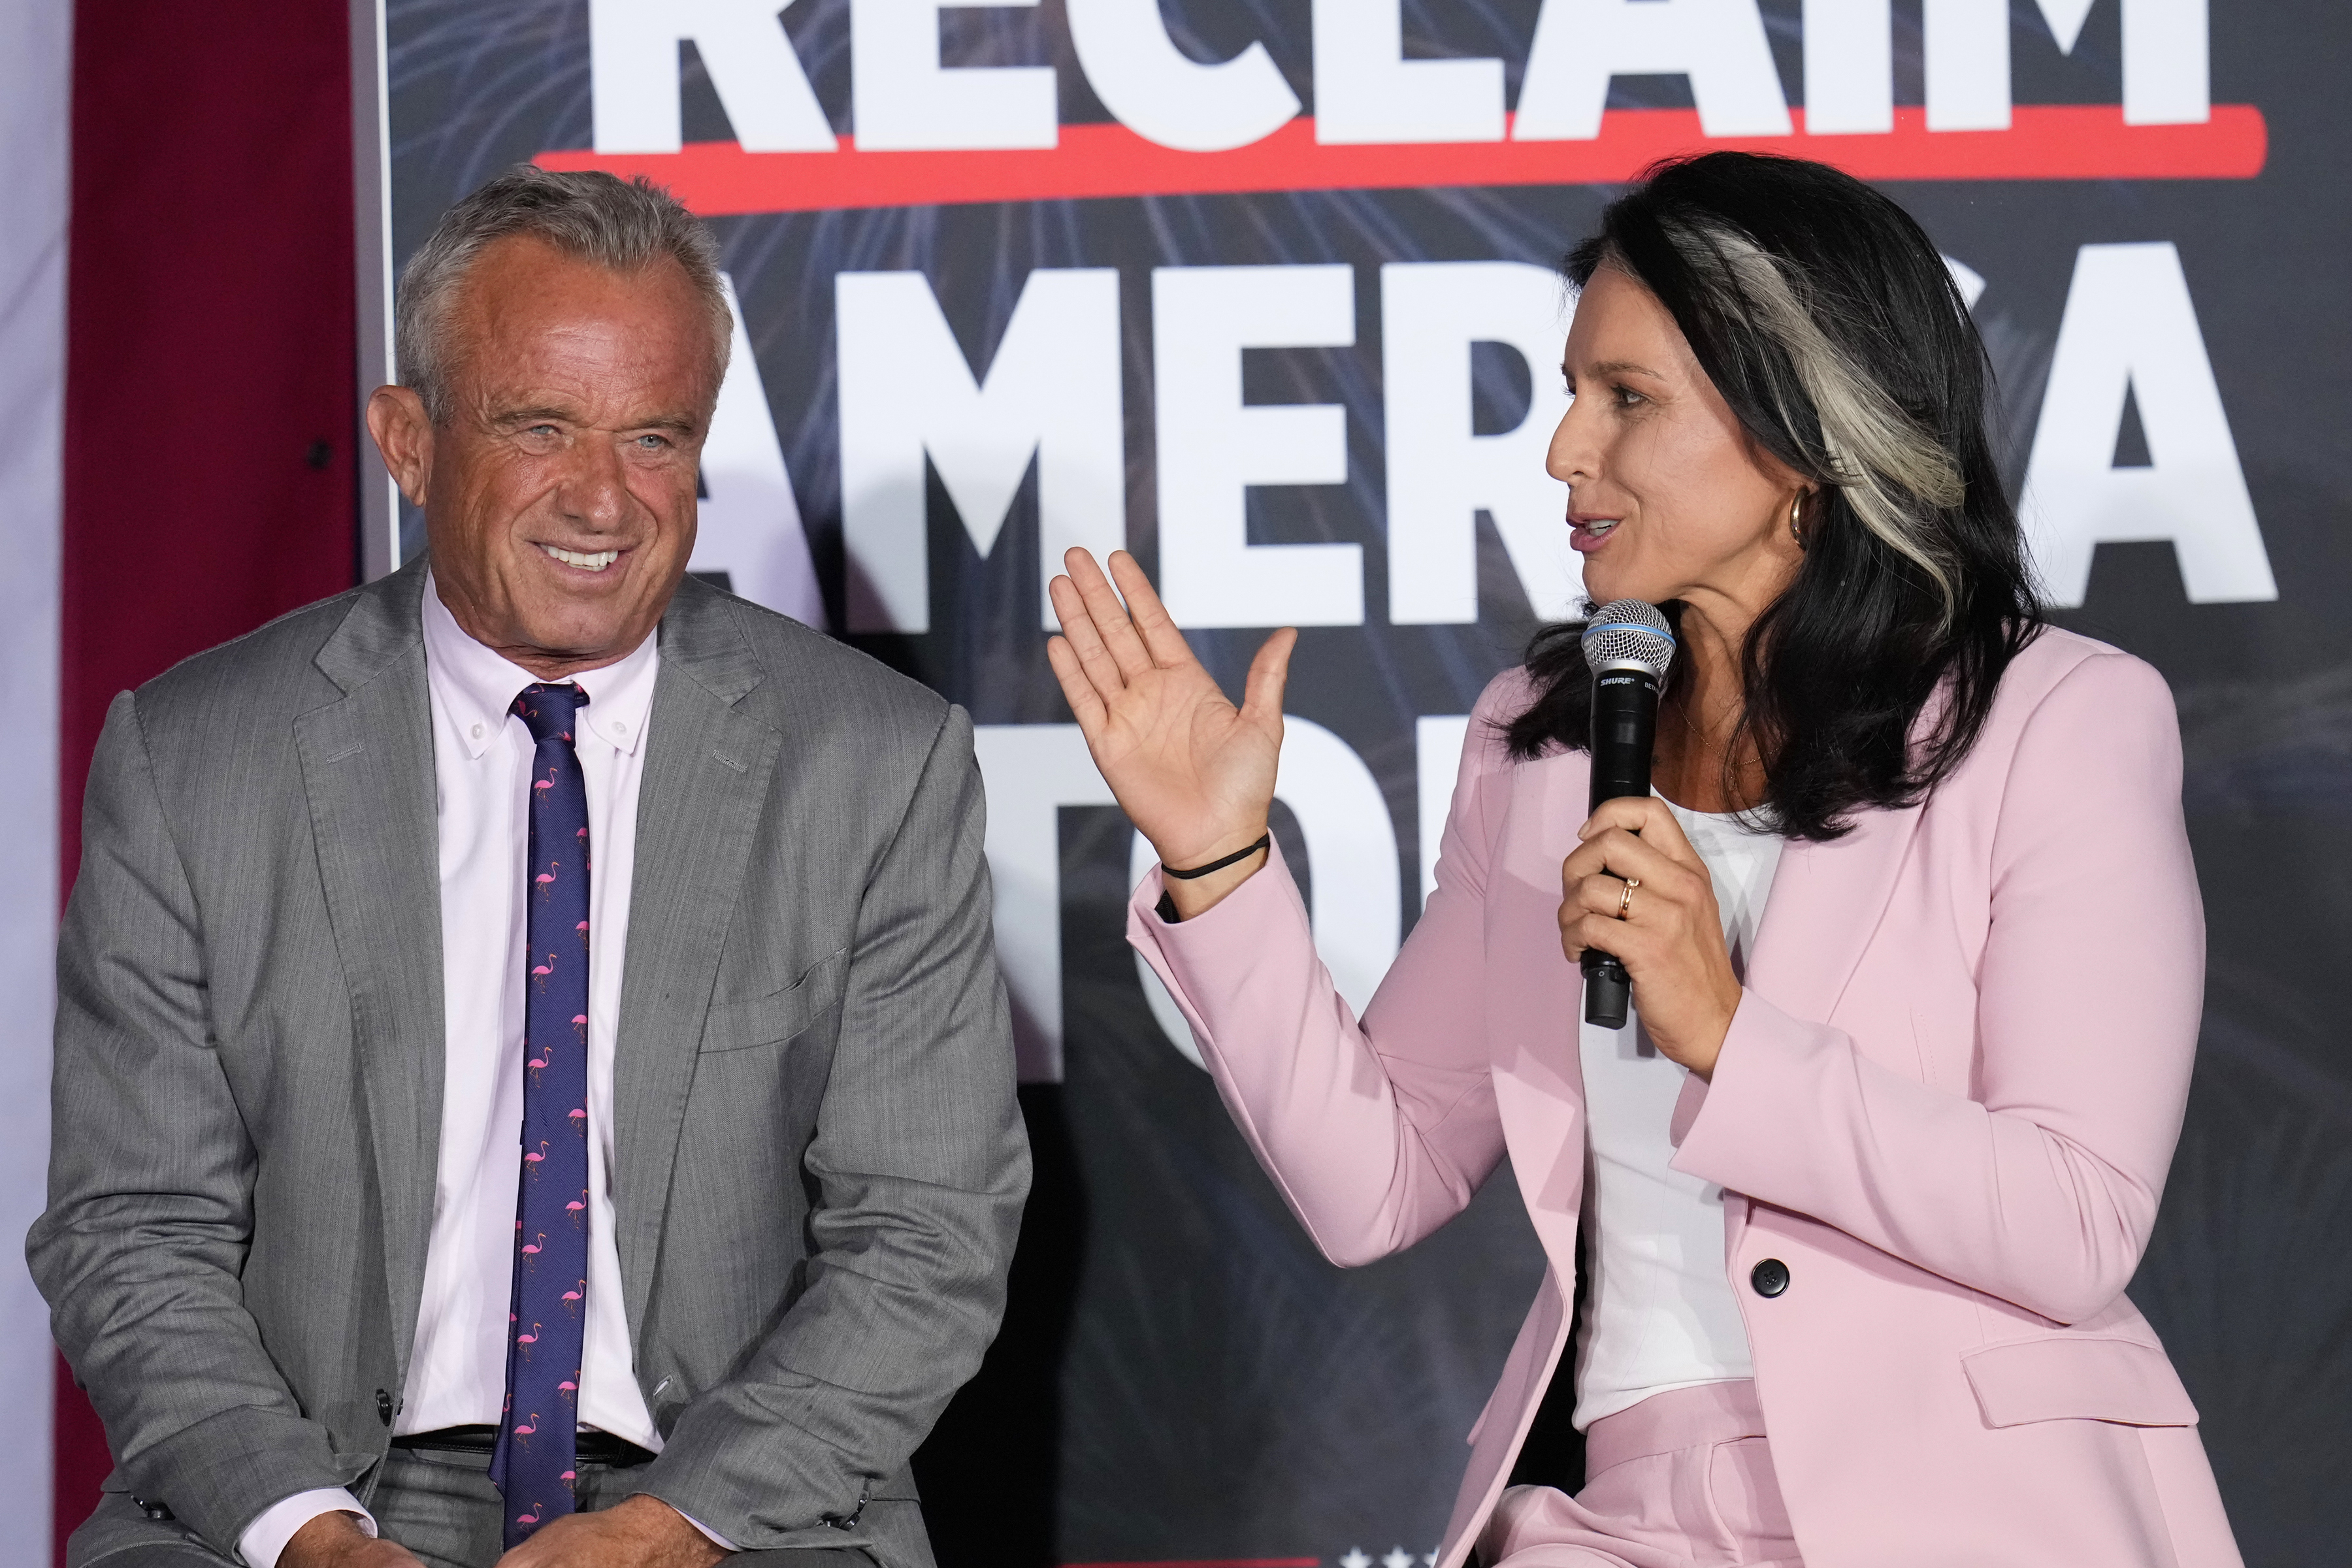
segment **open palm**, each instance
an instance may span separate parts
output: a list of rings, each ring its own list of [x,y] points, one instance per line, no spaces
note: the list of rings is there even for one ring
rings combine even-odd
[[[1233,704],[1196,658],[1132,556],[1113,552],[1108,579],[1088,552],[1074,548],[1064,558],[1067,575],[1054,578],[1048,592],[1066,635],[1050,639],[1047,655],[1097,765],[1122,807],[1168,866],[1199,865],[1242,848],[1265,832],[1282,737],[1282,694],[1296,632],[1286,628],[1271,636],[1253,660],[1242,706]]]

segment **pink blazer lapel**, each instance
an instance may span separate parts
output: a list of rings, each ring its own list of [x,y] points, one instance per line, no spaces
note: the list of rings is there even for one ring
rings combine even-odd
[[[1581,753],[1568,753],[1525,765],[1516,772],[1508,821],[1489,875],[1486,929],[1489,973],[1509,981],[1487,991],[1496,1102],[1517,1178],[1537,1231],[1562,1278],[1572,1278],[1584,1167],[1584,1098],[1578,1041],[1581,1005],[1581,978],[1561,952],[1558,931],[1561,861],[1575,846],[1587,793],[1587,763]]]
[[[1779,863],[1746,976],[1747,988],[1796,1019],[1828,1021],[1837,1008],[1897,888],[1923,807],[1857,813],[1852,832],[1832,842],[1790,841]],[[1673,1116],[1670,1136],[1678,1145],[1705,1102],[1706,1085],[1695,1076],[1686,1081]],[[1726,1193],[1727,1260],[1735,1259],[1749,1211],[1743,1195]]]
[[[1580,1068],[1574,1056],[1574,1035],[1570,1032],[1564,1075],[1529,1075],[1501,1069],[1496,1075],[1496,1103],[1513,1167],[1530,1220],[1551,1261],[1563,1277],[1573,1278],[1584,1173],[1584,1115]]]
[[[1923,808],[1915,806],[1897,811],[1858,812],[1851,833],[1829,844],[1792,840],[1782,852],[1746,978],[1748,988],[1795,1017],[1826,1021],[1835,1010],[1896,889]]]

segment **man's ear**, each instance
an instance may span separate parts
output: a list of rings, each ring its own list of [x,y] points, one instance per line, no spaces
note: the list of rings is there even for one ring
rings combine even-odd
[[[365,410],[367,426],[387,469],[408,501],[420,507],[426,504],[433,455],[434,429],[419,395],[410,387],[385,384],[372,393]]]

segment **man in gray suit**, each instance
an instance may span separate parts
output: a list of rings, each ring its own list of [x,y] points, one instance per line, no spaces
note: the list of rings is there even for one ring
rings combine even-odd
[[[49,1207],[27,1244],[62,1348],[103,1419],[118,1467],[69,1563],[662,1568],[719,1562],[929,1563],[908,1458],[994,1335],[1028,1172],[982,854],[983,803],[965,713],[824,636],[683,575],[696,529],[698,453],[724,372],[730,321],[708,235],[665,195],[609,178],[522,169],[460,203],[404,275],[397,313],[405,384],[375,393],[368,423],[395,479],[427,516],[428,554],[390,578],[296,612],[115,699],[89,775],[82,864],[62,934]]]

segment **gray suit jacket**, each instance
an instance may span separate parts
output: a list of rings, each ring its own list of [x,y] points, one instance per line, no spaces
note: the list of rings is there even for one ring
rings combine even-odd
[[[930,1561],[907,1459],[994,1335],[1028,1175],[1005,1001],[992,950],[982,787],[964,711],[810,629],[688,579],[665,616],[644,775],[615,1070],[616,1237],[638,1381],[667,1445],[643,1486],[746,1548],[868,1545],[886,1566]],[[294,613],[114,700],[86,795],[83,859],[61,933],[49,1205],[26,1247],[59,1343],[106,1424],[121,1488],[168,1505],[184,1526],[225,1554],[268,1504],[304,1489],[351,1485],[365,1500],[389,1441],[412,1347],[435,1195],[445,1047],[434,773],[421,623],[422,561],[390,578]]]

